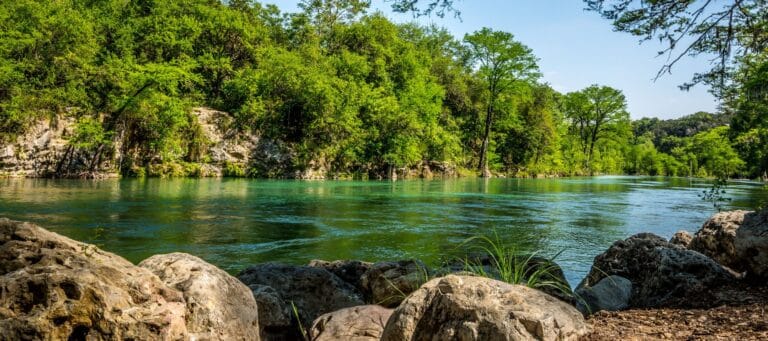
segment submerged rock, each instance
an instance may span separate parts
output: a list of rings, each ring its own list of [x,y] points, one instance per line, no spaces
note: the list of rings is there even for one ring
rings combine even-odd
[[[348,340],[363,341],[367,340],[374,341],[379,341],[385,325],[394,310],[375,305],[366,305],[346,308],[320,316],[314,323],[310,331],[310,339],[314,341]]]
[[[260,325],[262,329],[262,338],[266,340],[299,338],[301,328],[309,328],[314,320],[321,315],[341,309],[365,304],[360,293],[351,285],[323,268],[266,263],[250,266],[238,274],[238,278],[252,289],[259,308]],[[286,326],[285,311],[293,313],[294,305],[299,318],[298,321],[292,319],[290,325]]]
[[[735,270],[743,271],[743,265],[736,250],[735,242],[737,231],[742,224],[748,211],[729,211],[727,212],[720,212],[714,215],[706,221],[690,242],[689,249],[697,251],[713,259],[719,263]]]
[[[602,310],[609,311],[618,311],[628,308],[632,293],[632,282],[624,277],[612,275],[602,279],[598,283],[591,287],[583,286],[578,287],[575,291],[577,299],[576,306],[584,315],[590,315]]]
[[[720,286],[736,279],[734,275],[721,265],[700,253],[671,244],[659,236],[647,233],[642,233],[614,243],[607,251],[597,256],[590,272],[584,280],[581,286],[594,286],[607,276],[616,275],[629,279],[633,286],[630,307],[702,306],[713,303],[711,288]]]
[[[428,282],[408,297],[394,312],[388,321],[381,338],[386,341],[419,340],[574,340],[588,332],[588,328],[581,314],[572,306],[540,291],[518,285],[512,285],[496,280],[480,277],[448,275]]]
[[[92,245],[81,243],[51,232],[32,224],[0,219],[0,328],[3,339],[18,340],[22,339],[55,340],[73,339],[80,340],[133,339],[137,340],[184,339],[189,337],[187,322],[188,315],[183,294],[177,290],[168,286],[149,270],[135,266],[123,258],[104,251]]]
[[[191,339],[224,340],[259,340],[257,304],[250,289],[241,282],[220,269],[192,255],[181,253],[173,253],[153,256],[141,262],[139,266],[148,269],[158,276],[164,283],[182,293],[186,302],[187,310],[187,322],[189,335]]]
[[[742,225],[736,232],[735,245],[736,251],[743,263],[744,268],[750,276],[755,276],[764,279],[768,279],[768,207],[759,212],[751,212],[745,215]]]

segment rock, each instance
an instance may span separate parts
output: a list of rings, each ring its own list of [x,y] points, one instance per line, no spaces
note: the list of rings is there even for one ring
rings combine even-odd
[[[361,277],[361,284],[364,289],[369,302],[387,307],[396,307],[407,296],[418,288],[429,279],[430,270],[423,263],[417,260],[405,260],[394,262],[381,262],[373,264],[369,270]]]
[[[735,245],[736,250],[739,257],[743,262],[744,268],[750,276],[756,276],[764,279],[768,279],[768,207],[759,212],[752,212],[745,215],[742,225],[736,232]]]
[[[612,275],[616,275],[630,279],[634,283],[633,279],[638,275],[645,265],[649,263],[650,253],[657,247],[679,247],[672,244],[660,237],[650,233],[640,233],[623,240],[617,241],[610,246],[608,250],[597,256],[596,256],[591,270],[580,286],[594,286],[605,277]]]
[[[670,240],[669,242],[674,245],[676,245],[684,248],[688,248],[693,238],[693,237],[690,233],[686,231],[681,230],[676,232]]]
[[[428,282],[411,295],[394,311],[387,323],[381,338],[386,341],[415,340],[574,340],[588,332],[588,328],[581,314],[572,306],[542,292],[519,285],[513,285],[487,278],[479,277],[448,275]]]
[[[266,339],[270,336],[282,335],[287,336],[296,334],[297,330],[295,323],[291,304],[284,301],[280,295],[274,288],[263,285],[253,284],[249,286],[257,303],[258,309],[258,313],[261,329],[261,335]]]
[[[593,286],[607,276],[616,275],[629,279],[633,286],[630,307],[686,307],[690,306],[703,307],[716,302],[710,289],[735,280],[735,276],[720,264],[700,253],[671,244],[662,238],[652,234],[642,233],[621,241],[617,241],[605,252],[596,257],[592,269],[580,286]]]
[[[713,259],[719,263],[733,269],[744,270],[742,262],[739,258],[736,251],[735,244],[736,232],[742,224],[745,216],[749,211],[729,211],[717,213],[707,220],[693,238],[688,248],[699,252]]]
[[[139,266],[148,269],[158,276],[164,283],[182,293],[186,302],[187,310],[187,323],[189,335],[192,339],[239,340],[259,340],[257,305],[250,289],[241,282],[224,271],[192,255],[181,253],[174,253],[153,256],[141,262]]]
[[[623,277],[614,275],[604,278],[592,287],[581,286],[576,289],[575,293],[577,298],[576,307],[585,315],[590,315],[602,310],[609,311],[618,311],[628,308],[632,292],[632,285],[631,281]]]
[[[172,340],[188,338],[187,317],[185,301],[181,292],[169,287],[150,271],[136,266],[122,258],[91,245],[77,242],[32,224],[0,219],[0,328],[3,339],[17,340],[22,339],[53,340],[75,339],[80,340],[132,339],[139,340]]]
[[[367,340],[374,341],[378,341],[388,320],[394,310],[375,305],[367,305],[341,309],[331,313],[325,314],[316,319],[310,331],[310,340],[317,341],[348,340],[363,341]]]
[[[339,260],[331,262],[320,260],[311,260],[308,266],[313,267],[323,268],[334,274],[346,282],[351,284],[361,292],[365,292],[362,285],[362,276],[372,267],[372,263],[354,260]]]
[[[266,340],[287,338],[302,337],[298,332],[302,328],[309,328],[314,320],[321,315],[344,308],[355,306],[364,305],[362,295],[354,287],[323,268],[266,263],[248,267],[237,275],[240,280],[254,290],[254,296],[259,306],[260,325],[262,329],[262,338]],[[298,321],[292,319],[290,327],[285,326],[284,311],[290,311],[292,316],[294,304],[299,317]],[[273,307],[279,304],[283,305],[277,312],[265,312],[264,307]],[[263,286],[271,287],[274,291],[263,288]],[[277,320],[270,320],[274,316]]]

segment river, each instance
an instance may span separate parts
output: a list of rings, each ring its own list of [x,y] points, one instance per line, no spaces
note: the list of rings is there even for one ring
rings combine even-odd
[[[653,232],[668,239],[677,230],[696,231],[715,210],[711,203],[704,202],[698,195],[711,185],[702,179],[608,176],[604,177],[549,179],[469,179],[422,181],[280,181],[237,179],[129,179],[94,181],[31,179],[0,179],[0,217],[30,221],[77,240],[92,243],[135,262],[157,253],[184,252],[196,255],[234,274],[249,264],[269,261],[304,264],[313,259],[357,259],[371,261],[417,258],[434,265],[449,256],[465,254],[467,238],[480,234],[492,236],[496,232],[505,243],[522,253],[539,252],[543,255],[559,255],[556,260],[564,269],[570,284],[576,285],[589,269],[594,256],[602,252],[613,242],[639,232]],[[724,196],[732,198],[725,207],[749,209],[768,200],[768,192],[760,182],[731,182]]]

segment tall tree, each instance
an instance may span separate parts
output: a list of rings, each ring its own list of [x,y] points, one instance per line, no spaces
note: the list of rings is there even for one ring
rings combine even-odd
[[[470,60],[478,75],[485,81],[487,96],[485,123],[478,167],[484,177],[490,176],[487,154],[490,136],[494,118],[494,114],[499,96],[506,91],[510,90],[516,81],[536,79],[539,75],[535,57],[532,53],[531,49],[519,42],[515,41],[511,33],[484,28],[479,31],[466,35],[464,41],[470,52]]]
[[[626,99],[621,91],[607,86],[592,85],[582,90],[567,94],[564,103],[564,111],[571,124],[571,132],[577,136],[582,152],[585,157],[585,168],[591,171],[591,163],[596,145],[601,139],[622,134],[624,129],[629,129],[629,115],[626,109]]]

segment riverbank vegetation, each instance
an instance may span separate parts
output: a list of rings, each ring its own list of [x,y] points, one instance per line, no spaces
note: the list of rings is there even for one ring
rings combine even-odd
[[[69,138],[71,147],[88,151],[93,163],[116,153],[123,156],[118,167],[123,174],[134,174],[136,169],[161,169],[165,165],[204,162],[207,142],[191,108],[208,107],[233,114],[233,129],[253,133],[290,151],[292,166],[300,171],[321,163],[329,173],[391,173],[391,169],[412,167],[425,161],[444,161],[488,175],[493,173],[517,176],[609,174],[632,174],[733,177],[759,177],[768,170],[768,99],[765,92],[768,64],[760,57],[743,62],[744,73],[735,81],[733,101],[727,102],[722,113],[697,113],[674,120],[643,119],[631,121],[622,90],[598,85],[563,95],[541,81],[534,52],[507,33],[484,28],[464,37],[452,37],[444,28],[394,23],[359,0],[304,0],[298,13],[283,13],[277,7],[244,0],[104,1],[68,0],[52,2],[21,0],[0,3],[0,142],[7,144],[41,118],[68,115],[76,118],[77,126]],[[253,174],[246,169],[238,169],[237,175]]]

